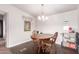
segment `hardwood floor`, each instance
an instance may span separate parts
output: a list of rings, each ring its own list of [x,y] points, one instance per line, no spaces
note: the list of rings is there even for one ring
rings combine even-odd
[[[35,50],[33,49],[34,45],[33,47],[33,42],[31,40],[30,42],[24,43],[20,45],[18,45],[9,49],[9,48],[4,47],[6,46],[0,46],[0,54],[37,54],[36,50],[37,51],[37,49]],[[63,47],[61,47],[61,46],[56,44],[57,52],[57,54],[77,54],[77,52],[75,50]],[[55,54],[55,50],[52,49],[51,53],[54,54]],[[44,53],[40,52],[40,54],[47,54],[49,53]]]
[[[32,41],[19,45],[18,45],[14,47],[10,48],[11,52],[15,54],[37,54],[36,49],[34,52],[33,45]],[[61,46],[56,44],[57,52],[57,54],[77,54],[77,52],[75,50],[63,47],[61,47]],[[52,54],[55,54],[53,48],[52,50]],[[40,52],[40,54],[47,54],[49,53],[44,53]]]
[[[0,47],[3,46],[1,47],[5,47],[5,40],[1,38],[0,39]]]
[[[12,53],[8,48],[4,47],[0,47],[0,54],[12,54]]]
[[[0,54],[11,54],[11,53],[10,49],[6,48],[5,45],[5,40],[1,38],[0,39]]]

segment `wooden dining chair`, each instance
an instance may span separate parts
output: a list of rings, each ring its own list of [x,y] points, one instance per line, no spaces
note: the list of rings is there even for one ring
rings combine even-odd
[[[34,37],[36,35],[32,35],[31,37],[33,42],[33,49],[36,53],[40,53],[40,41]]]
[[[51,50],[52,48],[55,48],[55,53],[56,53],[56,45],[55,44],[58,35],[58,32],[55,32],[55,34],[50,38],[50,40],[43,41],[43,46],[42,47],[43,52],[45,52],[48,51],[49,53],[51,53]],[[48,48],[49,48],[49,49]],[[47,50],[48,49],[48,50]]]

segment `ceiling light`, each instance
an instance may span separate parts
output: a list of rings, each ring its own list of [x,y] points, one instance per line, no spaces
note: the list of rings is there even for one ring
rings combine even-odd
[[[48,18],[44,13],[43,8],[44,10],[44,4],[41,4],[41,10],[42,8],[41,13],[41,15],[37,17],[39,19],[37,20],[42,20],[43,21],[48,20]]]

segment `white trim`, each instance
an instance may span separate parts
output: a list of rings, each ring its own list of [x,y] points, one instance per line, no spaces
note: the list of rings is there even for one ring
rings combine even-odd
[[[28,42],[32,40],[27,40],[29,41],[26,41],[19,43],[13,45],[13,44],[6,47],[9,48],[14,47],[14,46],[22,44],[26,42]]]

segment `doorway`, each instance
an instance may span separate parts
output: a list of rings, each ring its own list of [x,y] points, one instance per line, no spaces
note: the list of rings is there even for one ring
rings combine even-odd
[[[1,47],[5,47],[5,43],[4,34],[4,28],[5,30],[4,25],[4,19],[3,21],[4,17],[3,19],[4,15],[0,14],[0,45]]]
[[[0,20],[0,38],[3,38],[3,20]]]

